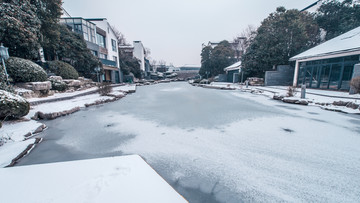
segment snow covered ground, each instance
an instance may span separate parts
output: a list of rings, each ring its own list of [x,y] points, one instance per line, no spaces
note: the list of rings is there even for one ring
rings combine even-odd
[[[97,90],[99,88],[95,87],[93,87],[91,88],[79,91],[68,92],[62,93],[55,93],[54,95],[46,97],[32,98],[26,99],[30,102],[34,102],[39,101],[46,99],[54,99],[68,97],[74,96],[76,95],[85,93]]]
[[[105,202],[109,203],[113,202],[150,203],[178,203],[187,201],[182,197],[169,185],[140,157],[136,155],[116,157],[57,163],[26,166],[0,169],[0,191],[3,191],[1,197],[1,202],[42,202],[46,203],[53,202]]]
[[[340,102],[338,101],[347,102],[351,102],[355,104],[360,104],[360,94],[351,95],[347,92],[333,91],[329,90],[311,89],[306,89],[306,96],[305,100],[310,102],[310,105],[316,105],[322,108],[327,110],[338,111],[346,113],[360,114],[360,109],[354,109],[348,108],[344,106],[339,106],[333,105],[333,102]],[[271,98],[275,95],[286,95],[288,87],[284,86],[250,86],[246,89],[244,85],[229,83],[214,82],[206,86],[224,88],[233,88],[239,90],[245,91],[252,92],[266,96]],[[300,99],[301,93],[301,88],[296,88],[296,94],[290,99]],[[326,104],[326,106],[320,105],[318,104]]]
[[[56,126],[66,126],[62,132],[58,133],[50,128],[44,138],[51,137],[51,141],[39,146],[24,162],[39,162],[44,163],[53,161],[54,157],[60,160],[77,158],[129,154],[139,154],[180,193],[191,202],[351,202],[357,202],[360,189],[358,172],[360,168],[360,155],[359,116],[321,110],[319,107],[295,105],[279,102],[264,96],[236,90],[224,91],[199,88],[180,83],[174,84],[170,83],[157,86],[146,86],[139,88],[138,93],[119,102],[96,109],[76,114],[66,119],[55,120],[51,125]],[[40,154],[50,150],[49,157],[39,158]],[[76,127],[72,127],[74,122],[78,122]],[[87,121],[78,121],[84,117]],[[205,196],[204,200],[199,198]]]
[[[34,144],[35,140],[36,139],[29,139],[29,140],[14,142],[7,142],[6,145],[0,147],[0,168],[8,166],[12,161],[12,160],[25,150],[30,144]]]
[[[115,97],[124,96],[128,92],[132,92],[136,90],[136,85],[126,85],[112,88],[111,96],[102,96],[97,93],[91,94],[89,95],[76,97],[72,99],[54,102],[43,103],[38,105],[31,106],[31,111],[24,117],[28,120],[20,121],[16,121],[4,122],[2,128],[0,128],[0,132],[1,140],[4,142],[2,146],[0,146],[0,167],[4,167],[11,163],[11,160],[25,150],[28,145],[34,143],[35,140],[33,139],[25,141],[25,135],[30,136],[35,133],[41,132],[45,128],[44,124],[37,121],[31,120],[31,119],[37,112],[41,112],[46,114],[51,113],[59,112],[68,111],[77,107],[84,108],[86,104],[90,104],[101,101],[112,99]],[[96,90],[96,87],[81,91],[76,91],[69,93],[56,93],[55,95],[47,97],[37,98],[28,99],[28,101],[39,101],[57,98],[61,98],[73,96]],[[42,128],[41,130],[38,128]]]
[[[5,142],[3,146],[0,146],[0,167],[4,167],[10,165],[11,161],[26,149],[29,144],[33,144],[35,141],[35,139],[30,139],[26,140],[25,134],[30,137],[40,128],[42,132],[42,129],[46,127],[42,123],[32,120],[28,120],[30,121],[14,122],[15,121],[9,122],[5,122],[0,130],[0,135]]]

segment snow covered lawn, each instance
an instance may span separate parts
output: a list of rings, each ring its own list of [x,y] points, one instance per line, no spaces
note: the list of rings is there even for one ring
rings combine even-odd
[[[96,202],[109,202],[154,203],[167,203],[188,202],[182,197],[169,185],[138,155],[132,155],[130,156],[115,157],[66,162],[62,162],[47,164],[25,166],[0,169],[0,191],[7,191],[2,193],[1,198],[1,202]]]
[[[45,103],[37,105],[31,107],[29,114],[25,117],[30,118],[35,115],[35,113],[41,111],[39,112],[47,113],[60,112],[70,110],[74,108],[78,107],[82,108],[85,107],[85,104],[90,104],[95,102],[98,101],[109,99],[113,99],[113,97],[105,96],[100,96],[100,95],[96,93],[97,94],[93,94],[85,96],[77,97],[73,99],[55,102]]]
[[[0,167],[4,167],[10,164],[14,158],[26,149],[30,142],[34,143],[34,139],[28,141],[24,141],[26,137],[30,137],[34,134],[41,132],[46,126],[39,122],[32,120],[27,121],[4,122],[2,128],[0,128],[0,140],[3,144],[0,148]],[[72,99],[55,102],[44,103],[32,106],[29,114],[25,116],[27,119],[31,119],[37,112],[41,112],[45,114],[60,113],[58,112],[70,111],[77,108],[84,108],[88,104],[100,103],[105,101],[114,99],[114,97],[119,98],[125,96],[127,92],[134,92],[136,89],[136,85],[126,85],[122,86],[114,87],[111,96],[102,96],[97,93],[91,94],[89,95],[76,97]],[[32,102],[57,98],[62,98],[74,96],[95,90],[98,88],[96,87],[85,90],[68,93],[58,93],[52,96],[41,98],[33,98],[27,100]]]
[[[35,139],[29,139],[29,140],[17,142],[13,142],[11,141],[7,143],[4,146],[0,147],[0,168],[5,167],[9,165],[15,157],[16,157],[26,149],[28,145],[33,144],[35,141]],[[10,201],[5,201],[8,202],[12,202]],[[3,181],[0,182],[4,183]],[[11,182],[10,180],[8,183]]]
[[[34,102],[43,100],[52,99],[68,97],[74,96],[76,95],[85,93],[97,90],[99,88],[95,87],[90,88],[85,90],[71,92],[59,93],[55,93],[54,95],[46,97],[32,98],[26,99],[30,102]]]
[[[360,104],[360,94],[351,95],[347,92],[333,91],[329,90],[311,89],[306,89],[306,96],[305,100],[309,102],[311,106],[312,105],[319,105],[322,109],[347,113],[356,114],[360,114],[360,108],[356,109],[348,108],[344,106],[337,106],[332,104],[335,102],[351,102],[358,105]],[[247,91],[266,96],[271,98],[275,95],[286,95],[288,91],[287,90],[288,86],[249,86],[246,89],[244,85],[218,82],[214,82],[204,87],[208,87],[227,88],[233,88],[237,90]],[[288,99],[300,100],[301,92],[301,88],[297,88],[294,96]]]
[[[125,85],[123,86],[113,87],[113,91],[122,91],[127,93],[136,91],[136,85]]]
[[[5,142],[0,148],[0,167],[4,167],[9,165],[13,159],[25,150],[29,144],[33,144],[35,141],[35,139],[25,140],[27,135],[29,137],[36,133],[41,132],[46,126],[43,124],[33,120],[28,121],[18,122],[4,122],[2,128],[0,128],[0,133],[1,139]]]
[[[41,128],[45,128],[44,124],[41,123],[33,120],[28,120],[30,121],[16,122],[4,122],[2,128],[0,128],[0,135],[3,137],[8,138],[13,141],[22,141],[25,139],[25,135],[30,135],[36,133],[37,129]]]

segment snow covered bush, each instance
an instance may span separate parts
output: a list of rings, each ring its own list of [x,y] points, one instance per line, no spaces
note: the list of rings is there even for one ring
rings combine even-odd
[[[50,61],[48,62],[49,68],[49,70],[54,73],[58,76],[60,76],[64,79],[76,79],[79,77],[78,73],[74,67],[69,64],[62,61]]]
[[[11,118],[19,118],[24,116],[28,114],[30,109],[30,104],[23,98],[22,97],[12,93],[2,90],[0,90],[0,119]]]
[[[0,90],[4,90],[10,92],[14,92],[14,90],[12,86],[8,84],[7,85],[6,79],[5,72],[1,64],[0,65]]]
[[[43,68],[38,65],[35,63],[29,60],[24,59],[15,57],[10,57],[6,62],[7,71],[9,75],[13,80],[15,82],[39,82],[46,81],[47,77],[47,75]]]
[[[353,89],[354,89],[356,93],[360,93],[360,76],[359,76],[357,77],[356,77],[352,79],[350,84]]]
[[[61,91],[61,92],[66,90],[68,87],[66,83],[64,81],[55,79],[56,78],[49,78],[49,82],[50,81],[52,86],[51,90],[54,90]]]

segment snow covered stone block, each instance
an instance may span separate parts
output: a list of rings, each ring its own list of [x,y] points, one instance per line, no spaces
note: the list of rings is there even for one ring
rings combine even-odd
[[[62,80],[70,87],[80,87],[83,83],[79,80]]]
[[[0,119],[3,119],[7,117],[12,118],[19,118],[24,116],[28,114],[30,109],[30,105],[29,102],[20,96],[12,93],[1,90],[0,91]]]
[[[60,76],[51,76],[50,75],[49,80],[59,81],[62,81],[64,79]]]
[[[304,105],[308,105],[308,101],[302,99],[290,98],[284,98],[282,101],[286,103],[297,104]]]
[[[1,202],[94,202],[119,203],[117,202],[134,203],[144,203],[148,202],[165,203],[183,203],[188,202],[179,194],[138,155],[131,155],[129,156],[124,156],[54,163],[24,166],[0,169],[0,190],[4,191],[1,196]],[[29,187],[29,182],[33,185]],[[18,194],[21,190],[21,195]]]
[[[43,91],[50,90],[52,86],[51,87],[51,83],[50,81],[47,81],[43,82],[32,82],[28,83],[32,86],[32,90],[35,91]]]

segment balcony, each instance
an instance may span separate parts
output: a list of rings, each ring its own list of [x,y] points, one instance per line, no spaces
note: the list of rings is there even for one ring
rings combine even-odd
[[[115,67],[117,67],[117,63],[118,62],[105,59],[101,59],[100,57],[100,61],[101,61],[103,65]]]

